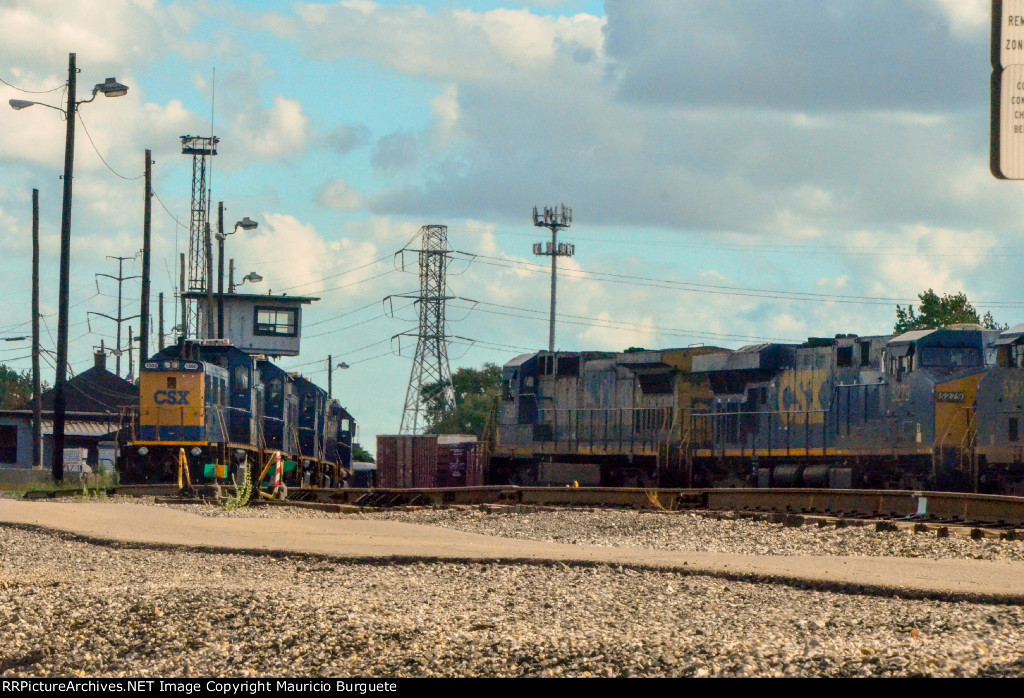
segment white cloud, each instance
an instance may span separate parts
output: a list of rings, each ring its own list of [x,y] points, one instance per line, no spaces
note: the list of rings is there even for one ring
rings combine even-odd
[[[80,0],[72,3],[61,0],[34,0],[30,3],[7,3],[0,7],[0,63],[17,75],[31,80],[33,76],[51,76],[56,65],[66,64],[68,53],[75,51],[82,74],[127,72],[127,65],[136,68],[159,58],[161,53],[153,48],[175,46],[192,25],[194,16],[178,4],[167,8],[151,0]],[[66,73],[59,79],[58,84],[66,81]]]
[[[232,123],[232,142],[237,141],[236,152],[245,160],[254,155],[259,158],[285,160],[297,158],[304,152],[311,136],[310,119],[305,113],[300,101],[279,95],[274,98],[272,105],[266,109],[253,109],[246,113],[240,114]]]
[[[344,211],[351,211],[358,210],[364,207],[365,201],[361,193],[352,189],[344,179],[335,179],[324,183],[317,192],[316,199],[317,203],[332,209]]]
[[[406,74],[434,79],[485,84],[500,78],[530,79],[543,76],[561,51],[579,57],[585,51],[598,58],[602,53],[604,18],[581,14],[568,18],[553,19],[532,14],[529,10],[498,9],[483,13],[458,10],[429,11],[417,5],[389,6],[368,2],[342,2],[334,5],[296,5],[299,24],[289,23],[286,32],[302,37],[303,46],[323,61],[352,56],[364,58]]]
[[[992,4],[987,0],[937,0],[940,8],[947,16],[950,22],[952,32],[957,35],[962,36],[981,33],[988,33],[990,25],[990,17]]]

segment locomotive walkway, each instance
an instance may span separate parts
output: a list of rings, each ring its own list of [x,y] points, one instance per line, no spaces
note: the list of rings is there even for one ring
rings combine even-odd
[[[340,560],[409,562],[422,561],[477,561],[580,564],[606,564],[674,571],[733,579],[785,583],[839,591],[896,594],[904,598],[927,598],[1024,603],[1024,564],[976,560],[934,560],[907,558],[796,556],[763,556],[564,544],[493,537],[421,525],[351,518],[311,519],[206,517],[167,508],[127,503],[84,503],[29,501],[0,499],[0,525],[63,532],[94,543],[277,555],[311,555]]]

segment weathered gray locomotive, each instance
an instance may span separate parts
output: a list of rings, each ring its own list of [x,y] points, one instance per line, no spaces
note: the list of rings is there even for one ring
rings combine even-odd
[[[801,344],[760,344],[733,351],[711,347],[625,352],[541,352],[516,358],[503,367],[504,391],[490,473],[491,483],[668,486],[842,487],[1017,492],[1024,481],[1024,445],[1019,442],[1024,406],[1024,325],[1002,333],[975,325],[959,325],[892,336],[813,338]]]

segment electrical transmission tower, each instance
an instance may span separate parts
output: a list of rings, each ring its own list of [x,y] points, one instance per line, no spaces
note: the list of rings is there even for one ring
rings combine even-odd
[[[552,234],[552,239],[550,243],[534,243],[533,248],[533,254],[540,256],[551,256],[551,264],[550,321],[549,326],[549,352],[555,352],[556,285],[557,271],[557,257],[570,257],[574,255],[575,248],[573,244],[557,243],[557,230],[570,227],[572,220],[572,210],[566,208],[563,203],[559,209],[551,207],[545,207],[542,214],[534,206],[533,217],[535,226],[549,228]]]
[[[435,420],[441,418],[454,407],[455,399],[448,358],[448,338],[445,317],[445,302],[453,297],[447,294],[446,272],[451,250],[447,242],[447,227],[442,225],[426,225],[420,229],[421,244],[418,253],[420,287],[419,294],[412,297],[418,307],[419,323],[416,335],[417,343],[399,432],[403,434],[420,434],[427,428],[426,412],[430,411]]]
[[[207,186],[207,172],[213,165],[208,166],[208,160],[217,154],[216,147],[220,139],[215,136],[206,137],[185,135],[181,137],[183,155],[193,155],[191,209],[186,277],[187,291],[200,294],[207,290],[208,278],[208,264],[205,240],[207,233],[209,215],[209,192]],[[199,325],[199,300],[195,299],[188,302],[187,310],[183,313],[184,325],[181,335],[187,337],[191,334],[197,338],[202,334]]]

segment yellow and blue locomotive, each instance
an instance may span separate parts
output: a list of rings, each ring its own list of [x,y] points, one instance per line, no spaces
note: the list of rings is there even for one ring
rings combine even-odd
[[[298,375],[288,373],[264,358],[245,353],[224,340],[186,340],[159,352],[143,363],[140,375],[140,399],[137,437],[125,448],[121,466],[123,482],[171,482],[177,479],[181,453],[185,454],[192,482],[200,481],[210,470],[206,465],[221,465],[220,473],[235,472],[239,466],[256,467],[278,450],[288,464],[285,481],[292,485],[339,486],[351,466],[351,445],[356,423],[340,405],[328,399],[326,392]]]

